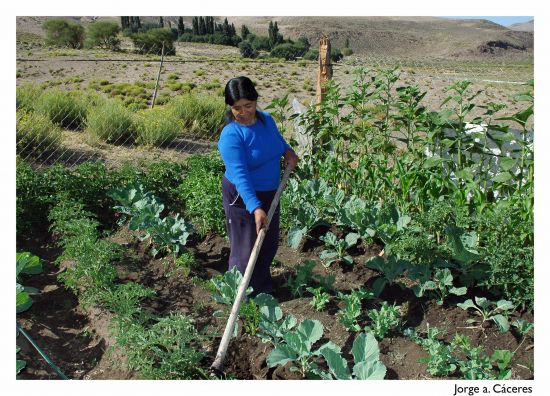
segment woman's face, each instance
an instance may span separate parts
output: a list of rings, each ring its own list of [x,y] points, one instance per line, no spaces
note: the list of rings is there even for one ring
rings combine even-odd
[[[240,99],[231,106],[231,111],[236,121],[241,124],[248,125],[253,124],[255,121],[256,108],[257,102],[256,100],[252,101],[247,99]]]

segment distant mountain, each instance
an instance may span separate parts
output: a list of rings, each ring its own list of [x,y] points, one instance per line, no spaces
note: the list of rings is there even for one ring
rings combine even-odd
[[[380,16],[358,17],[310,17],[270,16],[251,17],[227,16],[229,23],[234,23],[238,34],[242,24],[246,24],[252,33],[267,36],[269,21],[277,22],[280,32],[284,38],[296,39],[300,37],[307,37],[311,44],[315,46],[321,34],[327,35],[333,46],[342,49],[348,39],[351,47],[355,54],[383,57],[416,58],[483,58],[492,57],[522,59],[532,59],[534,35],[532,27],[534,22],[513,25],[509,28],[486,20],[457,20],[434,17],[400,17]],[[25,32],[42,34],[40,24],[49,17],[17,17],[17,32]],[[99,19],[121,20],[116,17],[69,17],[85,25]],[[165,25],[177,26],[177,16],[171,17],[164,17]],[[187,28],[191,26],[191,16],[185,16],[184,21]],[[524,26],[531,23],[531,30],[517,29],[518,25]],[[158,17],[142,17],[143,20],[158,21]],[[216,17],[217,22],[221,23],[225,17]]]
[[[534,32],[534,20],[532,20],[527,22],[521,23],[511,24],[513,25],[508,26],[508,28],[515,31]]]

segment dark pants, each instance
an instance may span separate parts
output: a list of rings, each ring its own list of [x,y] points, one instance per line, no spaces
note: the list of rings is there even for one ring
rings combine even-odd
[[[222,188],[223,204],[226,217],[226,226],[230,243],[229,271],[236,266],[243,275],[247,266],[257,235],[254,215],[249,213],[246,209],[243,200],[238,194],[235,185],[228,180],[224,176],[222,180]],[[278,249],[279,227],[280,209],[278,205],[273,217],[256,262],[250,282],[250,286],[253,290],[252,296],[262,293],[271,293],[273,289],[270,267]],[[276,190],[263,192],[258,190],[256,194],[263,208],[267,215]]]

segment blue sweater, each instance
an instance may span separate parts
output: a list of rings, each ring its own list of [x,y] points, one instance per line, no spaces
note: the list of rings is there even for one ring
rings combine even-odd
[[[261,206],[261,202],[256,195],[256,191],[269,191],[278,189],[280,173],[280,159],[284,152],[290,147],[279,132],[275,122],[268,112],[259,112],[263,115],[264,123],[258,118],[255,124],[246,126],[233,121],[228,124],[223,128],[218,144],[218,148],[226,168],[225,177],[236,186],[238,192],[244,201],[247,211],[251,213],[257,208]]]

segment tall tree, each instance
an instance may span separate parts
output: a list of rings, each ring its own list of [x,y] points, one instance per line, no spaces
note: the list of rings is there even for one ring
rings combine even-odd
[[[177,28],[178,32],[178,36],[180,36],[184,34],[185,30],[185,26],[183,21],[183,17],[180,16],[178,19],[178,26]]]
[[[199,21],[198,17],[193,17],[192,21],[192,25],[193,35],[198,35],[199,33]]]
[[[159,19],[159,24],[162,29],[164,26],[164,20],[162,16],[160,16]]]
[[[251,32],[250,31],[247,26],[243,24],[241,27],[241,36],[243,40],[247,40],[246,39]]]

